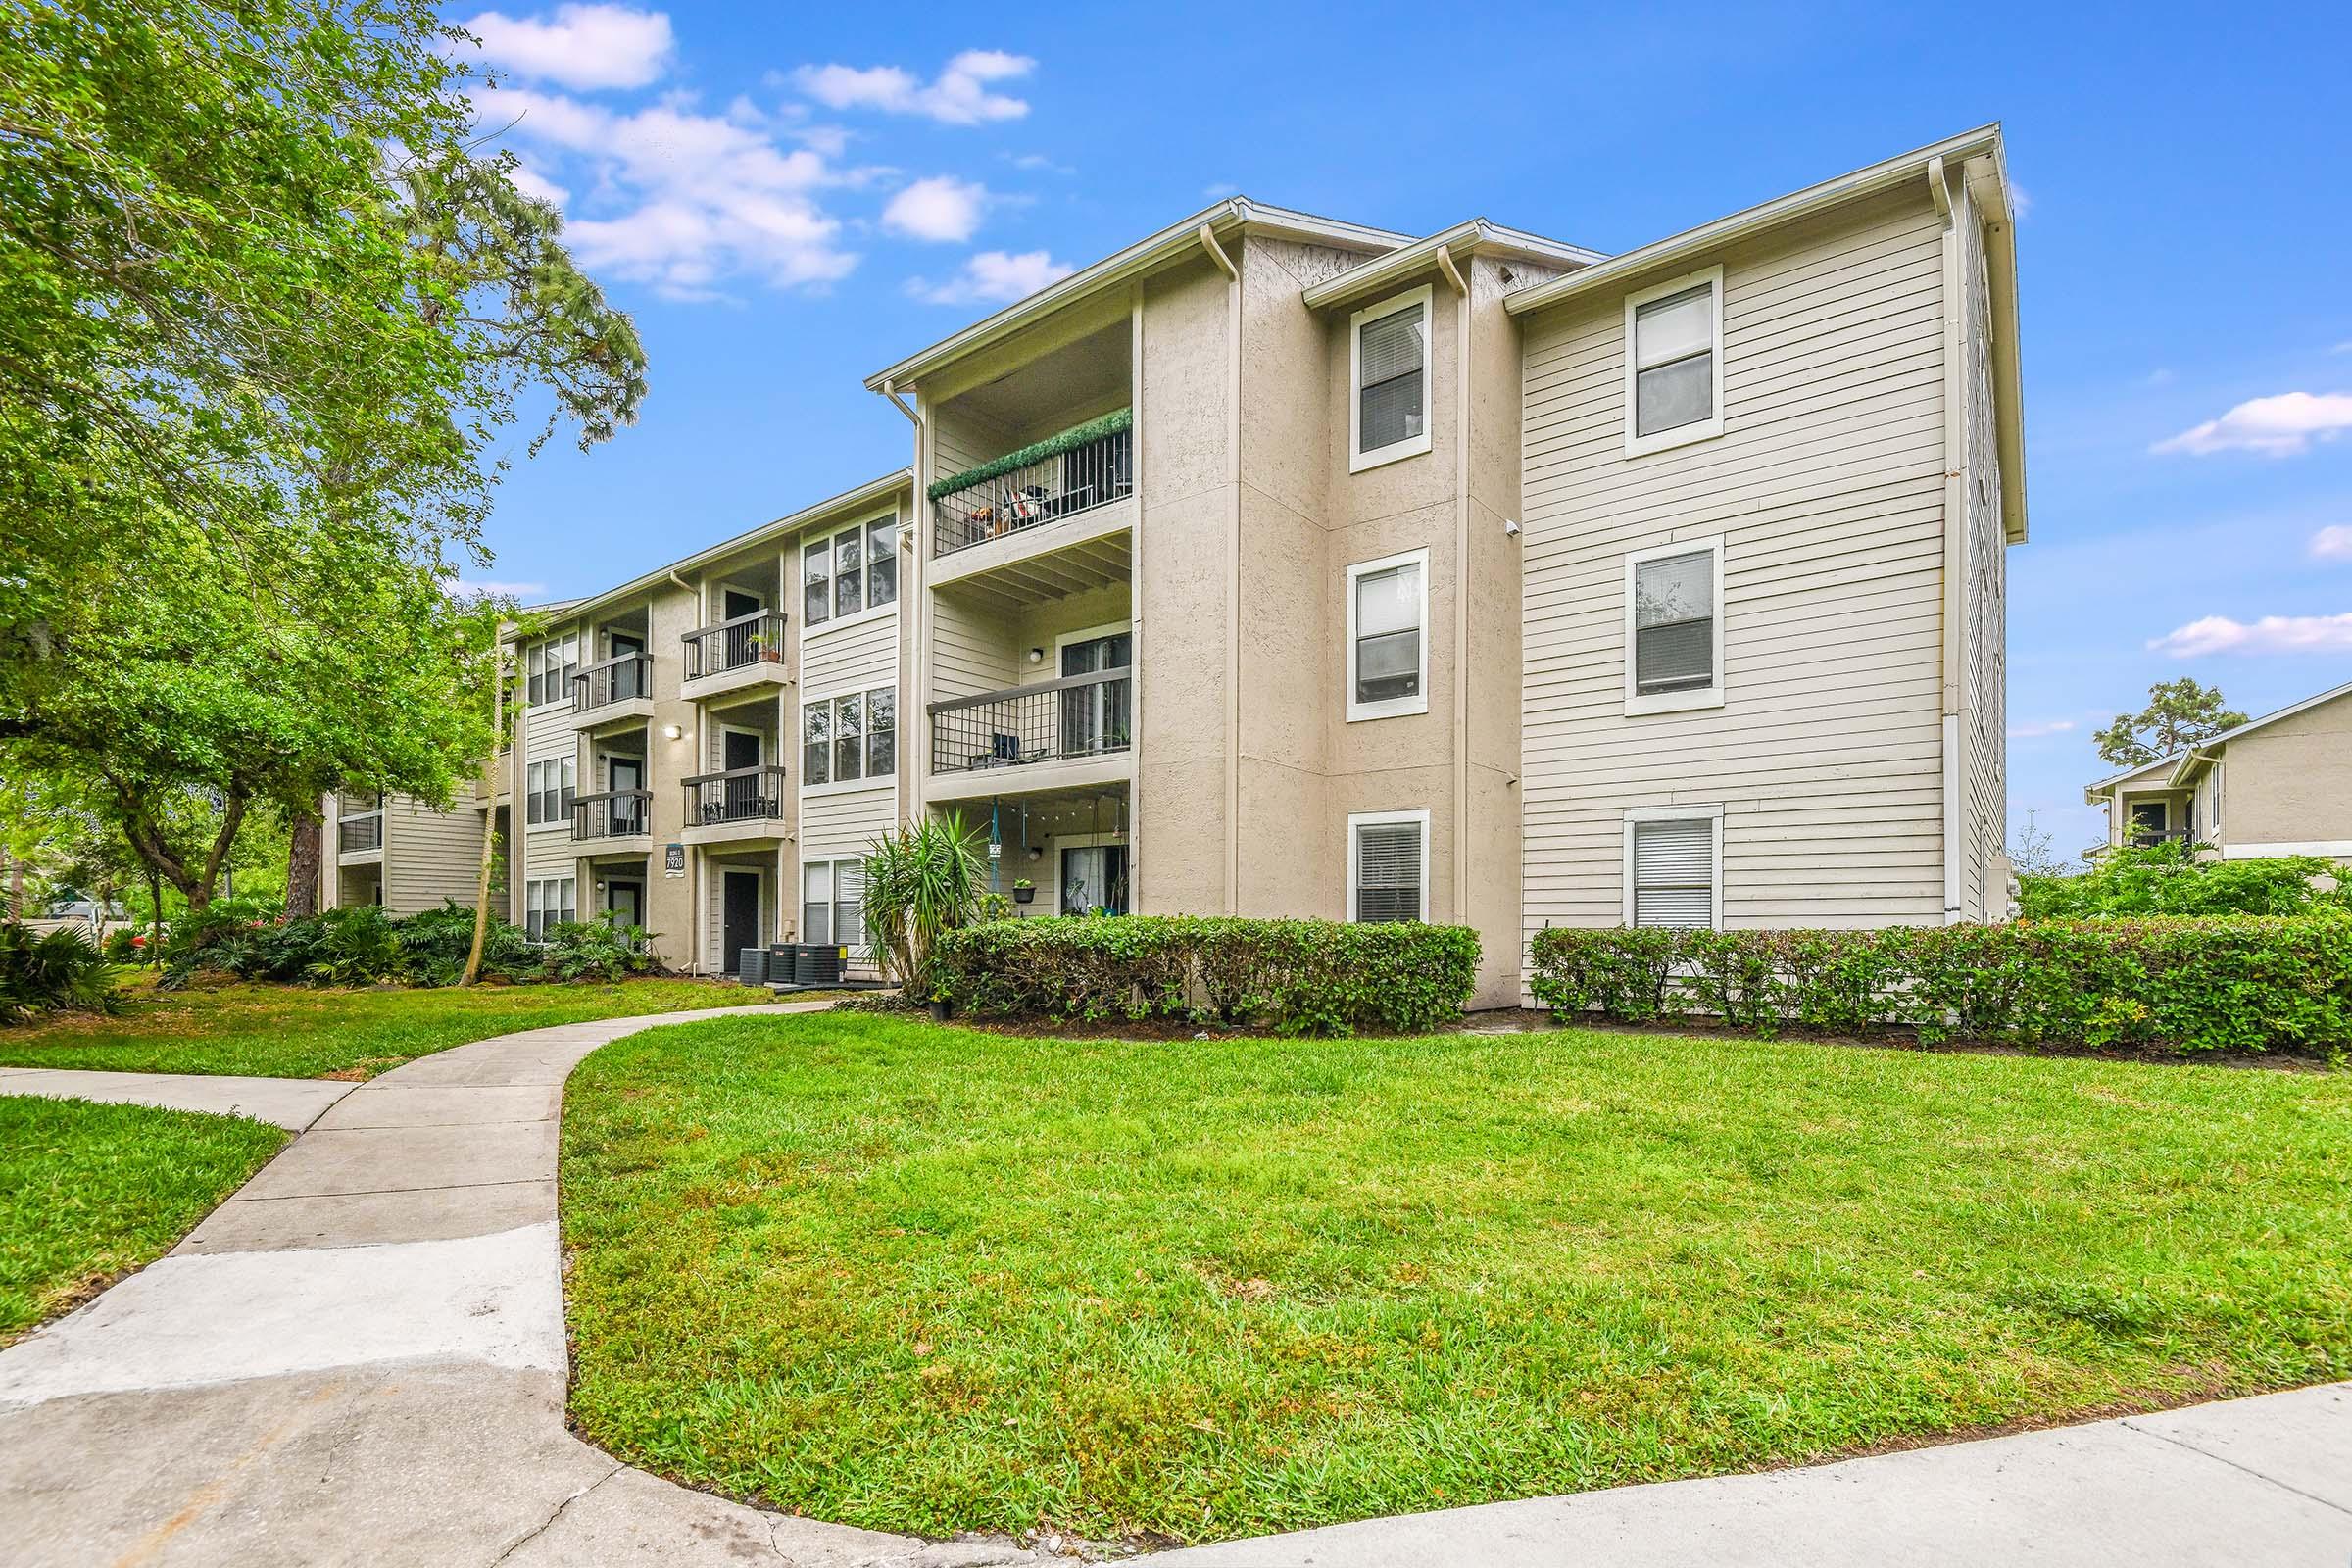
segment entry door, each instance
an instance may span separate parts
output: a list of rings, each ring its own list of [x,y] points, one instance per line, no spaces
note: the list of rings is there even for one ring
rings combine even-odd
[[[612,699],[617,702],[650,696],[644,677],[644,664],[635,662],[616,665],[612,668]],[[616,660],[631,656],[642,655],[645,651],[644,640],[632,634],[613,632],[609,635],[610,657]]]
[[[725,634],[725,667],[731,669],[753,662],[759,655],[754,645],[760,628],[756,621],[740,626],[732,626]],[[731,622],[764,609],[759,596],[729,588],[722,593],[723,619]]]
[[[760,878],[758,872],[728,870],[722,872],[722,904],[721,946],[723,972],[733,974],[739,973],[740,956],[744,949],[760,946]]]
[[[612,814],[611,829],[614,836],[641,834],[649,831],[644,812],[645,802],[640,798],[620,798],[616,797],[609,803]],[[615,757],[608,760],[608,790],[613,792],[639,791],[644,788],[644,764],[640,759]]]
[[[1059,912],[1065,915],[1085,915],[1099,908],[1117,915],[1127,912],[1127,850],[1123,845],[1065,847],[1061,852]]]
[[[612,881],[607,883],[607,904],[609,923],[617,928],[642,927],[644,923],[644,888],[642,883],[630,881]]]
[[[756,774],[724,780],[725,821],[747,820],[762,814],[759,808],[760,791],[764,781],[761,775]],[[730,773],[740,769],[756,768],[762,762],[762,738],[757,731],[728,730],[723,733],[723,767]]]
[[[1063,691],[1060,704],[1061,756],[1079,756],[1124,748],[1128,743],[1128,689],[1124,682],[1105,682]],[[1060,651],[1060,672],[1063,677],[1126,669],[1130,662],[1131,637],[1122,632],[1064,644]]]

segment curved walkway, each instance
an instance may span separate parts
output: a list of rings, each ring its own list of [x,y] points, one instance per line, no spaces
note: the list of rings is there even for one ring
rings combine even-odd
[[[545,1028],[449,1049],[349,1091],[170,1255],[0,1355],[0,1565],[289,1564],[446,1565],[768,1564],[875,1568],[1031,1561],[1003,1542],[934,1544],[744,1508],[635,1471],[572,1437],[564,1425],[567,1361],[556,1219],[557,1123],[564,1078],[598,1045],[648,1028],[710,1017],[822,1009],[824,1003],[657,1015]],[[2352,1558],[2352,1384],[1794,1470],[1457,1509],[1176,1552],[1154,1562],[1235,1568],[1291,1565],[2078,1562],[2329,1564]]]

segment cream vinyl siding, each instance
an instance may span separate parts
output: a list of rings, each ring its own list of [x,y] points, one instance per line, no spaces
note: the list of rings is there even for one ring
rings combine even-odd
[[[799,678],[802,691],[825,693],[860,686],[895,682],[900,632],[895,612],[875,613],[872,617],[835,631],[828,626],[803,630]]]
[[[451,812],[436,812],[410,797],[395,795],[386,800],[387,842],[398,847],[384,858],[384,904],[390,911],[404,914],[438,908],[447,898],[471,906],[479,884],[482,811],[472,805],[472,792],[462,788]]]
[[[1943,478],[1940,226],[1924,188],[1858,206],[1723,253],[1723,436],[1631,459],[1624,454],[1624,298],[1642,283],[1569,301],[1526,320],[1523,423],[1524,590],[1523,757],[1525,924],[1617,925],[1623,917],[1626,811],[1706,802],[1724,812],[1721,921],[1727,928],[1937,923],[1942,916],[1940,574]],[[1723,708],[1627,716],[1623,694],[1626,554],[1722,535]]]
[[[1995,868],[2006,842],[2005,573],[2006,538],[1996,434],[1987,260],[1973,207],[1963,205],[1954,213],[1965,297],[1961,326],[1963,349],[1963,493],[1967,531],[1963,619],[1963,732],[1966,737],[1963,840],[1962,918],[1970,920],[2006,916],[2006,885],[1993,886]]]

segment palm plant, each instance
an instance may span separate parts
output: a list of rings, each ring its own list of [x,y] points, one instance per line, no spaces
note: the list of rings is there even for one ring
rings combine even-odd
[[[916,994],[932,945],[941,933],[973,923],[986,872],[970,832],[959,815],[925,817],[873,840],[865,858],[861,906],[865,930],[886,975]]]

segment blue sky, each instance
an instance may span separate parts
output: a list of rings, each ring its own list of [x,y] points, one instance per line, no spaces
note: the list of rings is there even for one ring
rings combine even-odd
[[[538,598],[597,589],[906,462],[908,428],[861,377],[1017,295],[1231,192],[1420,234],[1475,215],[1614,252],[1990,120],[2002,120],[2024,211],[2019,240],[2033,543],[2011,553],[2012,827],[2030,808],[2069,851],[2098,834],[2079,785],[2102,773],[2087,733],[2158,679],[2192,673],[2257,714],[2352,676],[2352,211],[2343,160],[2352,14],[2339,4],[2246,9],[2133,7],[1352,8],[1182,5],[1113,17],[1097,8],[780,7],[759,3],[452,8],[482,38],[499,82],[482,111],[567,212],[573,245],[640,323],[653,363],[642,423],[589,456],[556,444],[514,466],[489,529],[493,579]]]

